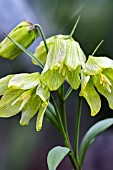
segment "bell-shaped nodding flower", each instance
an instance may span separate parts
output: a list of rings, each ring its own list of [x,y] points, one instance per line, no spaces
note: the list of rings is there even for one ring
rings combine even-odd
[[[91,115],[94,116],[98,113],[101,107],[101,102],[99,94],[98,95],[97,91],[105,97],[106,97],[107,100],[109,104],[109,106],[112,110],[113,108],[113,60],[110,59],[106,57],[97,57],[89,56],[89,57],[86,63],[85,67],[86,68],[82,70],[82,74],[81,79],[82,79],[81,86],[81,90],[80,95],[84,97],[87,101],[90,107],[91,111]]]
[[[12,30],[8,35],[8,36],[20,44],[25,48],[28,48],[39,35],[38,31],[35,26],[31,23],[25,20],[23,21]],[[0,56],[4,58],[6,58],[10,60],[14,59],[16,57],[23,52],[23,51],[16,46],[7,36],[0,44]]]
[[[38,111],[36,126],[37,131],[40,131],[42,127],[43,117],[49,101],[50,93],[47,87],[44,85],[40,83],[40,75],[37,71],[36,73],[29,74],[25,73],[14,75],[10,75],[0,79],[0,96],[2,96],[1,100],[0,101],[0,117],[4,117],[5,118],[10,117],[15,115],[21,111],[22,113],[20,123],[22,125],[28,125],[30,120],[37,112]]]
[[[78,43],[68,36],[59,35],[54,38],[54,42],[53,43],[50,47],[47,57],[46,63],[43,71],[41,75],[41,81],[52,91],[57,90],[65,80],[70,84],[72,88],[76,90],[79,87],[80,83],[80,78],[79,73],[80,75],[81,64],[83,68],[84,66],[85,60],[86,58],[83,52]]]
[[[39,45],[37,47],[35,51],[34,56],[43,64],[47,63],[46,62],[47,54],[45,46],[43,41],[41,41]],[[53,36],[47,39],[46,40],[47,46],[49,50],[50,48],[50,47],[53,43],[55,38],[57,37],[55,36]],[[37,63],[33,60],[32,59],[32,63],[37,65]]]

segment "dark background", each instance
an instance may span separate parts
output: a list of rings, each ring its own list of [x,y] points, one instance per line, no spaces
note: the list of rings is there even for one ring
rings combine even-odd
[[[96,53],[97,56],[107,56],[113,59],[113,0],[51,0],[0,0],[0,41],[4,38],[3,32],[7,33],[11,31],[21,20],[27,19],[33,23],[37,23],[41,25],[43,29],[46,36],[47,37],[57,34],[69,34],[73,26],[76,21],[78,16],[81,15],[80,21],[74,35],[75,40],[79,42],[86,55],[87,56],[92,53],[95,48],[102,39],[104,39],[104,43],[102,45]],[[35,125],[36,117],[33,118],[28,126],[24,127],[19,126],[20,113],[16,116],[8,119],[0,119],[0,170],[48,170],[47,166],[46,159],[48,151],[53,147],[59,145],[63,146],[63,142],[61,136],[56,130],[45,118],[43,128],[40,132],[36,132]],[[113,170],[113,128],[99,136],[89,149],[84,162],[84,166],[83,170]],[[39,70],[39,68],[31,63],[31,59],[26,55],[24,54],[11,61],[1,58],[0,59],[0,77],[6,76],[7,74],[27,72],[31,73]],[[83,105],[81,123],[81,128],[80,141],[83,136],[90,126],[99,120],[109,117],[113,117],[113,111],[109,109],[106,99],[101,96],[102,100],[102,108],[100,112],[97,116],[91,118],[89,107],[84,99],[83,101]],[[66,104],[67,110],[67,116],[69,132],[72,145],[74,145],[74,138],[75,120],[77,108],[79,90],[71,95],[68,100]],[[72,168],[67,157],[63,162],[58,168],[60,170],[71,170]],[[36,47],[41,40],[41,38],[38,38],[29,50],[34,53]]]

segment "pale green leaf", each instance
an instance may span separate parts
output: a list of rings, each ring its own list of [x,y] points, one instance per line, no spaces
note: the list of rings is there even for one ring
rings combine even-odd
[[[40,75],[37,71],[36,73],[29,74],[27,73],[23,73],[15,75],[9,82],[8,87],[11,87],[15,89],[21,89],[26,90],[34,87],[38,85],[40,81],[39,80]]]
[[[113,125],[113,118],[109,118],[98,122],[89,129],[85,135],[80,146],[80,150],[79,154],[80,164],[82,166],[85,155],[90,145],[95,139],[97,136],[107,129],[112,125]]]
[[[58,146],[49,151],[47,159],[48,166],[49,170],[56,170],[56,169],[61,162],[68,153],[69,153],[70,149],[65,147]]]

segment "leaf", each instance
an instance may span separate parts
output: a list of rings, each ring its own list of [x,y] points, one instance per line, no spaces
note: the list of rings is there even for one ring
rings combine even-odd
[[[90,128],[85,135],[80,146],[80,150],[79,154],[80,164],[82,166],[85,155],[90,145],[95,139],[96,137],[112,125],[113,125],[113,118],[107,118],[109,119],[102,120],[97,123]]]
[[[57,167],[67,154],[69,153],[70,149],[65,147],[58,146],[49,151],[47,159],[47,163],[48,163],[49,170],[56,170]]]
[[[43,69],[44,66],[43,65],[33,54],[22,46],[18,43],[15,41],[13,41],[15,40],[9,37],[9,36],[5,34],[10,40],[24,52],[32,59]]]

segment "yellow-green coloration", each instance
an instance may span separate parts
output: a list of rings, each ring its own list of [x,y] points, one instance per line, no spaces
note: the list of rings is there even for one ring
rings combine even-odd
[[[36,49],[34,55],[42,64],[45,64],[46,62],[47,54],[45,46],[43,41],[41,41],[39,45]],[[56,36],[52,36],[54,37],[51,37],[47,39],[46,40],[47,46],[49,50],[50,48],[50,47],[53,43]],[[32,59],[32,63],[37,65],[37,63],[33,60]]]
[[[8,36],[17,42],[25,48],[28,48],[39,35],[38,31],[33,24],[25,20],[23,21],[12,30],[8,35]],[[16,46],[7,36],[0,44],[0,56],[4,58],[6,58],[10,60],[14,59],[16,57],[23,52],[23,51]]]
[[[43,117],[49,101],[50,93],[47,87],[44,85],[40,83],[40,73],[36,72],[37,73],[28,74],[26,73],[14,75],[10,75],[0,79],[0,96],[2,96],[1,100],[0,101],[0,117],[5,117],[7,118],[15,115],[20,112],[22,112],[20,123],[22,125],[28,125],[31,118],[39,111],[37,118],[36,127],[37,131],[41,130],[42,127]]]
[[[43,71],[41,77],[41,81],[44,82],[51,91],[57,90],[65,80],[71,85],[73,89],[77,90],[80,84],[80,72],[81,66],[84,67],[85,62],[86,58],[83,52],[78,43],[68,36],[58,35],[60,36],[56,36],[53,43],[50,48],[48,53],[46,63]]]
[[[108,100],[109,106],[112,110],[113,108],[113,71],[113,60],[110,59],[106,57],[97,57],[89,56],[88,60],[84,69],[83,68],[81,79],[82,79],[81,84],[81,90],[80,95],[84,97],[87,101],[90,107],[91,111],[91,115],[94,116],[98,113],[101,107],[101,103],[99,95],[97,92],[97,91],[103,95]]]

